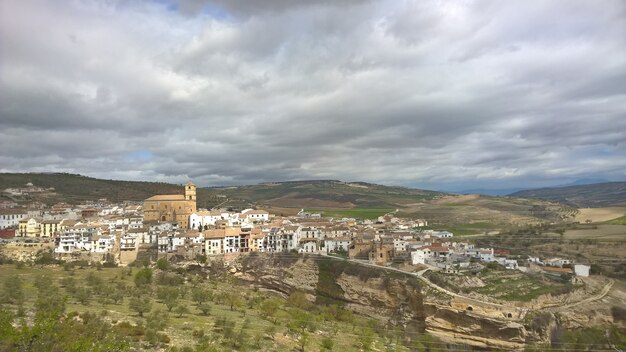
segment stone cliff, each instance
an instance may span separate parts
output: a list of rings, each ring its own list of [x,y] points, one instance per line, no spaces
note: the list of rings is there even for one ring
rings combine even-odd
[[[448,343],[469,345],[484,349],[494,348],[512,350],[522,349],[527,341],[548,342],[551,330],[554,326],[554,316],[544,317],[532,324],[533,319],[512,311],[494,312],[493,307],[473,307],[471,311],[449,297],[435,296],[432,290],[422,287],[418,278],[400,273],[321,256],[302,256],[252,253],[242,256],[230,263],[231,271],[244,282],[285,295],[297,290],[305,293],[310,301],[320,304],[338,304],[359,314],[396,326],[402,326],[408,335],[426,331]]]

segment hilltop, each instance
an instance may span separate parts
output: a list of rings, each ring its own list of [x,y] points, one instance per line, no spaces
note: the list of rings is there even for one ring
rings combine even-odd
[[[626,182],[605,182],[603,183],[567,186],[561,187],[551,187],[527,190],[519,191],[509,195],[513,197],[528,198],[555,201],[571,206],[580,208],[593,207],[626,206]]]
[[[245,186],[212,188],[211,191],[224,195],[230,198],[237,197],[253,203],[260,203],[285,207],[293,207],[308,208],[312,207],[339,208],[365,207],[370,208],[392,208],[405,206],[409,204],[433,199],[447,194],[440,192],[382,185],[360,182],[345,182],[334,180],[311,180],[306,181],[276,182]]]
[[[147,198],[155,194],[162,194],[179,193],[181,190],[180,186],[166,183],[110,180],[97,179],[76,174],[60,173],[0,173],[0,191],[9,188],[24,188],[26,183],[31,183],[35,186],[45,188],[54,188],[54,191],[38,195],[36,200],[49,204],[57,202],[65,202],[74,204],[89,200],[95,200],[103,198],[113,201],[139,201]]]
[[[399,216],[426,219],[432,224],[461,225],[460,231],[477,232],[490,229],[492,224],[512,224],[535,223],[547,220],[554,221],[566,219],[574,215],[575,210],[557,203],[540,200],[476,195],[457,195],[441,192],[393,186],[387,186],[361,182],[345,182],[334,180],[314,180],[311,181],[277,182],[246,186],[209,188],[210,194],[223,199],[236,199],[265,207],[275,207],[275,212],[288,213],[289,209],[308,209],[314,211],[323,210],[329,216],[350,216],[359,217],[369,209],[373,209],[381,214],[386,211],[396,211]]]
[[[457,225],[458,232],[474,233],[493,229],[493,225],[536,223],[547,220],[552,221],[566,219],[574,213],[572,209],[561,204],[542,200],[474,195],[455,195],[441,192],[360,182],[344,182],[336,180],[314,180],[308,181],[275,182],[244,186],[198,188],[198,208],[218,207],[240,209],[252,206],[264,207],[277,214],[295,214],[302,208],[314,211],[322,211],[330,216],[340,216],[374,218],[387,212],[396,212],[399,216],[426,219],[433,225]],[[23,202],[38,200],[48,204],[63,202],[72,204],[103,198],[113,201],[140,201],[156,194],[174,194],[182,192],[181,185],[156,182],[106,180],[66,173],[0,173],[0,189],[22,187],[29,182],[39,187],[54,188],[54,192],[48,192],[19,200]]]

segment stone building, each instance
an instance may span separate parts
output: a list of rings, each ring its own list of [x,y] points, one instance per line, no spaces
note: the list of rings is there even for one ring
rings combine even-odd
[[[166,195],[156,195],[145,200],[143,209],[145,222],[155,221],[170,222],[176,222],[182,228],[189,228],[189,218],[192,213],[196,212],[196,187],[192,182],[188,182],[184,187],[184,194]]]

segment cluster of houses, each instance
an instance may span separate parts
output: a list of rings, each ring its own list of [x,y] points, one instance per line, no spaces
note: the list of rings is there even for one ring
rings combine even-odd
[[[520,266],[520,261],[505,251],[497,251],[492,248],[478,248],[473,244],[461,241],[453,241],[453,233],[443,230],[423,229],[428,224],[425,220],[399,218],[390,213],[373,220],[358,220],[351,218],[324,218],[320,214],[301,211],[295,216],[285,217],[273,215],[262,209],[248,209],[238,212],[225,209],[196,209],[195,185],[188,183],[181,195],[162,195],[150,197],[142,204],[128,202],[115,205],[103,199],[78,206],[59,203],[49,208],[21,209],[13,207],[0,207],[0,229],[3,238],[9,230],[17,237],[48,242],[57,256],[66,259],[113,259],[122,264],[128,264],[144,253],[154,253],[193,259],[203,256],[224,256],[249,252],[293,252],[317,254],[337,254],[380,265],[396,264],[403,265],[424,265],[441,269],[449,273],[479,270],[487,263],[495,262],[510,270],[526,270],[528,266]],[[548,259],[530,258],[526,264],[535,265],[556,273],[567,271],[582,276],[589,275],[589,266],[575,265],[566,260],[557,258]]]

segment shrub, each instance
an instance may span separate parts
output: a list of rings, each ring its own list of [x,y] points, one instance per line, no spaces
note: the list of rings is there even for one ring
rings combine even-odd
[[[135,274],[134,281],[136,286],[139,287],[151,284],[152,280],[152,270],[149,268],[142,268]]]

